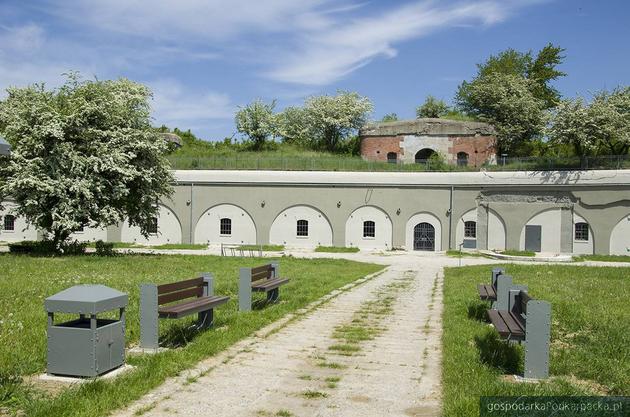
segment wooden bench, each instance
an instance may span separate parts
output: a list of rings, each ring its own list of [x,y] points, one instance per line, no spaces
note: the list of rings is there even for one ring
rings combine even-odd
[[[526,289],[512,287],[508,290],[507,309],[491,309],[487,311],[489,319],[501,338],[513,342],[525,342],[525,356],[524,377],[532,379],[543,379],[548,377],[549,371],[549,352],[551,317],[551,307],[548,302],[534,299],[530,297]]]
[[[289,278],[283,278],[279,276],[279,264],[274,263],[251,268],[240,268],[239,281],[239,310],[244,311],[251,311],[252,291],[257,292],[266,292],[268,302],[276,302],[279,296],[279,287],[289,282]]]
[[[493,303],[497,300],[497,296],[496,292],[497,284],[498,277],[505,274],[505,270],[501,268],[493,268],[491,272],[491,284],[478,284],[478,290],[481,301],[489,301]]]
[[[172,319],[178,319],[193,314],[198,314],[198,327],[201,329],[210,327],[213,322],[213,309],[228,302],[229,296],[214,296],[214,281],[212,275],[204,272],[201,277],[161,285],[151,284],[142,284],[140,291],[140,326],[141,330],[140,345],[142,349],[158,349],[159,318]]]

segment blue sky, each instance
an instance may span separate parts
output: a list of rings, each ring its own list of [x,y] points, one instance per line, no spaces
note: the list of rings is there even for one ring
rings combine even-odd
[[[149,85],[154,93],[153,105],[155,123],[191,130],[205,139],[218,140],[235,134],[233,116],[236,109],[254,99],[277,100],[278,108],[300,104],[311,94],[333,94],[339,89],[356,91],[371,98],[375,104],[374,120],[394,111],[402,118],[414,118],[415,108],[429,93],[450,102],[459,83],[475,74],[476,64],[503,49],[538,50],[550,41],[567,49],[563,70],[569,74],[554,85],[567,97],[630,84],[630,0],[483,0],[473,1],[265,0],[112,0],[95,2],[87,0],[0,0],[0,88],[45,81],[51,88],[60,84],[63,71],[79,70],[87,77],[109,78],[126,77]]]

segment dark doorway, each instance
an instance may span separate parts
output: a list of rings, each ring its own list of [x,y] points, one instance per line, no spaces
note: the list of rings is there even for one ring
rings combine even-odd
[[[538,225],[525,225],[525,251],[541,252],[541,244],[542,226]]]
[[[387,162],[390,163],[396,164],[397,162],[397,153],[393,152],[389,152],[387,155]]]
[[[429,148],[425,148],[418,151],[415,156],[415,162],[418,163],[425,163],[430,157],[436,153],[435,151]]]
[[[465,152],[458,152],[457,155],[457,165],[460,166],[467,166],[468,164],[468,154]]]
[[[417,224],[414,228],[414,250],[429,251],[435,251],[435,230],[433,226],[428,223],[424,222]]]

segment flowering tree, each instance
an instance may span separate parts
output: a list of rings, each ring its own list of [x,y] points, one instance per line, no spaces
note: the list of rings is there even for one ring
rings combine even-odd
[[[595,124],[588,107],[584,103],[581,97],[576,99],[561,100],[553,113],[550,126],[547,133],[552,143],[571,145],[574,149],[576,154],[581,157],[589,155],[598,148],[594,135],[596,128]]]
[[[449,109],[446,103],[442,100],[437,99],[433,96],[429,95],[421,106],[417,107],[416,112],[417,118],[438,118],[448,113]]]
[[[337,150],[341,142],[349,135],[364,125],[373,109],[373,105],[369,99],[354,92],[339,91],[335,96],[322,95],[310,97],[305,102],[304,111],[309,129],[315,139],[321,148],[333,152]]]
[[[71,233],[85,227],[99,227],[116,224],[126,219],[147,235],[152,220],[158,213],[157,201],[172,192],[172,176],[168,162],[164,155],[167,149],[166,141],[150,126],[150,91],[144,86],[125,79],[102,81],[82,81],[77,73],[71,73],[63,86],[55,90],[46,90],[42,83],[23,88],[10,88],[6,99],[0,103],[0,131],[13,147],[7,169],[7,179],[2,188],[18,205],[16,213],[44,232],[47,239],[52,240],[56,249]]]
[[[239,132],[247,135],[251,139],[254,150],[259,150],[263,148],[268,138],[277,134],[277,117],[274,113],[275,101],[269,104],[260,100],[256,100],[244,107],[239,109],[235,117],[236,127]]]

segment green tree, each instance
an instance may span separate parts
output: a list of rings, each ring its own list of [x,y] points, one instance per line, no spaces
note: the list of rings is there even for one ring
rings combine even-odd
[[[167,144],[157,131],[150,126],[150,91],[143,85],[124,79],[101,81],[82,81],[77,73],[71,73],[63,86],[55,90],[46,90],[42,83],[23,88],[10,88],[6,99],[0,102],[0,130],[12,147],[7,169],[8,178],[2,190],[18,204],[16,213],[45,233],[45,238],[51,240],[56,248],[68,238],[71,233],[85,227],[100,227],[116,224],[126,220],[147,235],[153,218],[158,215],[157,200],[171,194],[173,177],[165,155]]]
[[[239,109],[236,114],[235,120],[237,131],[246,135],[252,142],[252,146],[254,150],[258,150],[262,149],[269,138],[275,136],[278,130],[278,124],[277,117],[274,112],[276,102],[275,100],[270,103],[266,103],[261,100],[256,100],[251,103]]]
[[[567,75],[556,67],[561,65],[565,57],[562,53],[566,50],[550,43],[537,53],[534,58],[532,51],[524,53],[509,48],[495,56],[490,56],[486,62],[478,65],[478,74],[469,82],[464,81],[460,86],[457,93],[456,100],[467,111],[472,105],[469,98],[471,84],[484,77],[493,74],[514,75],[531,81],[529,88],[535,98],[542,100],[545,108],[555,107],[560,99],[560,93],[549,84],[558,78]]]
[[[398,121],[399,119],[396,113],[388,113],[382,117],[381,122],[389,122]]]
[[[596,125],[588,106],[584,104],[583,98],[574,99],[562,100],[558,105],[552,114],[551,121],[547,134],[552,144],[558,145],[559,144],[571,145],[578,156],[583,157],[591,154],[597,149],[597,142],[595,137]]]
[[[630,148],[630,87],[619,87],[611,92],[603,91],[597,93],[589,107],[589,111],[595,127],[594,135],[597,139],[599,147],[605,152],[611,155],[623,155],[627,154]]]
[[[340,144],[351,134],[355,133],[360,127],[364,125],[373,109],[373,105],[369,99],[354,92],[339,91],[337,95],[333,96],[324,95],[311,97],[306,100],[304,108],[305,119],[316,143],[319,148],[332,152],[339,151]]]
[[[310,129],[304,109],[300,107],[295,107],[291,106],[286,108],[283,112],[279,114],[278,119],[279,136],[281,136],[283,142],[297,145],[305,147],[312,145],[312,137]]]
[[[542,134],[546,120],[543,100],[535,98],[531,90],[531,81],[519,76],[493,73],[477,79],[468,86],[467,96],[468,112],[483,121],[491,123],[495,129],[497,136],[497,152],[502,153],[515,153],[523,143],[529,141],[534,137]]]
[[[446,103],[442,100],[437,99],[433,96],[429,95],[421,106],[417,107],[416,112],[417,118],[437,118],[441,117],[445,115],[449,112],[449,108]]]

